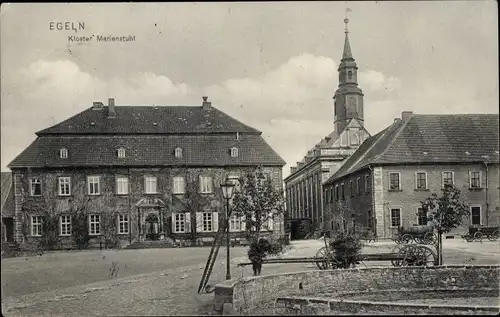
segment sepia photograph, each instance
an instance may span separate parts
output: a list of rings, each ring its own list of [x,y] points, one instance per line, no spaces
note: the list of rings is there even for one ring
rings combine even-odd
[[[500,155],[498,1],[304,1],[53,3],[2,3],[0,7],[1,229],[1,300],[3,316],[64,316],[349,315],[498,315],[500,311]]]

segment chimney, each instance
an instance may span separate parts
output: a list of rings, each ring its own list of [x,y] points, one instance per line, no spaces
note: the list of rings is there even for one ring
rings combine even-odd
[[[103,103],[101,102],[93,102],[93,105],[92,110],[102,110],[103,108]]]
[[[115,103],[115,99],[113,98],[109,98],[108,101],[108,118],[112,118],[116,116]]]
[[[208,99],[208,97],[207,96],[203,96],[202,109],[207,110],[209,110],[211,107],[211,102],[207,101]]]
[[[402,114],[402,120],[406,120],[411,118],[413,115],[413,111],[403,111]]]

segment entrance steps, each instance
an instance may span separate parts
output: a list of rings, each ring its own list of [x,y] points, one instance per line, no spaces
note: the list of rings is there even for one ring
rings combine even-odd
[[[166,240],[145,241],[138,241],[134,242],[126,247],[124,248],[127,249],[137,249],[158,248],[171,248],[176,247],[176,244],[170,239],[164,239]]]

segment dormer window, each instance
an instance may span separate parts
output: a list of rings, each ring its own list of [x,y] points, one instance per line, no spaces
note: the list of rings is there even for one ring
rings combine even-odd
[[[119,148],[117,152],[118,158],[125,158],[125,149],[123,148]]]
[[[179,148],[179,147],[175,149],[175,153],[174,153],[176,158],[182,158],[183,154],[183,152],[182,148]]]
[[[230,149],[230,153],[231,157],[238,157],[238,148],[234,147]]]
[[[65,159],[68,158],[68,150],[64,148],[62,148],[59,153],[60,157],[61,158]]]

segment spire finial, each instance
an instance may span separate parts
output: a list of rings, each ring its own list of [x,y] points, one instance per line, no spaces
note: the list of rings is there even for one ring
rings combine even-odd
[[[345,13],[345,17],[344,21],[345,25],[345,33],[347,34],[349,32],[348,29],[348,23],[349,21],[347,13],[353,10],[349,9],[351,8],[346,8]]]

